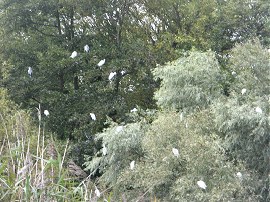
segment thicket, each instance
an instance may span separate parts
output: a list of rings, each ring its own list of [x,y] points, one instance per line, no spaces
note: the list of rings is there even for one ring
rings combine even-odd
[[[85,1],[69,0],[59,1],[27,0],[19,1],[3,0],[0,4],[0,80],[1,89],[0,106],[1,119],[0,138],[0,184],[1,200],[78,201],[101,200],[116,201],[270,201],[269,188],[270,158],[269,153],[270,55],[269,50],[270,18],[269,5],[267,0],[253,1],[242,0],[232,1],[205,0],[201,1],[149,0]],[[206,183],[201,188],[197,182]]]

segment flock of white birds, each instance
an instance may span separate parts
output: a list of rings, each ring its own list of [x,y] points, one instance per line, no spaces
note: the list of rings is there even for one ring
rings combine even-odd
[[[108,77],[109,80],[112,81],[112,79],[118,74],[115,72],[111,72]],[[77,51],[73,51],[71,55],[70,54],[70,58],[74,59],[75,58],[78,56],[78,52]],[[103,59],[102,60],[101,59],[97,65],[98,67],[102,67],[105,63],[106,61],[107,60]],[[28,71],[27,72],[30,78],[32,77],[33,73],[33,71],[32,67],[28,67]],[[87,53],[91,52],[90,51],[90,49],[89,45],[86,44],[84,47],[84,51]],[[91,119],[95,121],[96,119],[96,117],[94,113],[90,113],[90,115]],[[49,112],[48,110],[44,110],[44,114],[45,116],[49,116]],[[135,108],[131,110],[131,112],[135,112],[138,110]],[[121,72],[122,76],[123,75],[126,73],[123,69]]]
[[[202,180],[201,180],[197,181],[197,183],[198,187],[204,190],[206,190],[207,186],[205,182]],[[172,148],[172,152],[175,157],[179,157],[179,150],[176,148]],[[107,155],[107,149],[105,145],[103,143],[103,146],[102,150],[103,156]],[[130,170],[134,170],[135,168],[135,160],[134,160],[130,162]],[[241,172],[237,172],[236,174],[236,178],[237,176],[241,181],[242,177],[242,173]],[[96,187],[95,193],[97,197],[100,197],[100,192]],[[118,126],[116,129],[117,132],[120,132],[123,128],[123,126]],[[118,129],[119,127],[119,131]]]
[[[197,184],[200,188],[205,190],[207,187],[206,183],[204,181],[200,180],[196,182],[198,183]],[[179,150],[175,148],[172,148],[172,152],[175,157],[179,157]],[[102,153],[104,156],[107,155],[107,149],[105,145],[103,143]],[[109,78],[110,82],[117,73],[115,72],[111,72],[109,75],[108,80]],[[103,59],[96,65],[99,67],[103,66],[105,63],[105,59]],[[28,67],[28,74],[31,78],[33,73],[32,67]],[[135,162],[133,159],[130,164],[130,169],[133,170],[134,170],[135,166]],[[95,193],[97,197],[100,197],[102,195],[96,186]],[[77,57],[78,55],[77,51],[73,51],[70,57],[73,58]],[[90,50],[89,44],[84,46],[84,51],[88,53]],[[256,113],[262,114],[262,110],[260,107],[256,107],[255,110]],[[94,113],[90,113],[90,115],[91,119],[95,121],[96,120],[96,116]],[[117,132],[120,132],[123,128],[123,126],[118,126],[116,129]],[[241,179],[242,177],[242,173],[240,172],[239,171],[236,175],[237,177]],[[247,91],[248,90],[244,88],[241,90],[241,94],[244,95]],[[45,116],[49,116],[49,112],[48,110],[44,110],[44,114]],[[134,108],[129,112],[136,112],[139,111],[135,108]],[[237,75],[236,72],[235,73],[233,70],[232,75],[235,76]],[[121,71],[122,76],[125,72],[126,71]],[[181,113],[181,115],[181,121],[183,118]]]
[[[78,56],[78,52],[77,51],[73,51],[71,55],[70,54],[70,58],[74,59],[75,58]],[[32,77],[33,71],[32,67],[28,67],[28,74],[31,78]],[[88,53],[90,52],[90,48],[89,45],[86,44],[84,47],[84,51]],[[103,66],[105,63],[105,59],[101,60],[97,65],[99,67]]]

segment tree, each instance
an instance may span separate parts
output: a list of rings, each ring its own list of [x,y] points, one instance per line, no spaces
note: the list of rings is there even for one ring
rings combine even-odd
[[[152,58],[147,57],[152,54],[145,34],[134,16],[137,11],[134,1],[127,1],[105,2],[90,2],[86,1],[80,4],[76,1],[34,1],[16,2],[4,1],[1,8],[7,12],[2,13],[3,36],[2,47],[3,60],[7,62],[9,76],[5,81],[5,85],[9,88],[13,99],[24,107],[29,108],[35,107],[38,103],[42,103],[42,108],[48,109],[52,112],[48,123],[52,131],[56,132],[58,136],[64,138],[69,137],[77,139],[84,139],[88,136],[98,131],[104,127],[103,121],[107,115],[120,122],[126,112],[133,108],[136,104],[145,108],[155,106],[152,98],[153,90],[156,85],[152,78],[150,69],[155,64]],[[89,112],[96,112],[99,121],[89,123]],[[29,78],[25,71],[30,65],[33,70],[33,77]],[[101,68],[97,68],[97,63],[105,58],[107,63]],[[86,43],[90,46],[90,53],[84,53],[83,48]],[[111,82],[108,78],[110,72],[117,72]],[[76,58],[70,58],[71,53],[76,50],[79,54]],[[141,40],[134,41],[139,36]],[[12,24],[7,24],[12,19]]]
[[[217,1],[213,0],[195,1],[185,1],[163,0],[156,4],[156,1],[150,0],[145,2],[146,8],[148,13],[158,19],[158,30],[156,34],[158,41],[162,39],[164,34],[172,35],[169,43],[173,45],[173,47],[181,51],[182,49],[189,50],[193,47],[205,51],[210,49],[217,53],[221,54],[225,53],[233,47],[236,42],[241,42],[245,41],[251,37],[258,36],[265,44],[269,43],[268,37],[269,33],[269,4],[265,0],[259,1]]]
[[[159,90],[155,93],[155,97],[159,106],[165,109],[172,109],[182,111],[187,111],[205,108],[221,95],[222,91],[221,80],[222,82],[222,76],[220,68],[217,60],[212,52],[203,53],[197,52],[190,52],[190,55],[186,57],[183,57],[163,67],[158,68],[154,70],[154,74],[156,78],[160,78],[162,80],[162,84]]]
[[[100,184],[111,187],[116,201],[123,196],[128,200],[149,199],[154,197],[166,201],[208,201],[231,200],[257,200],[260,196],[252,187],[253,183],[260,177],[255,172],[247,169],[245,163],[230,159],[223,141],[223,138],[213,122],[218,115],[213,112],[213,107],[224,96],[219,83],[222,73],[213,53],[209,52],[204,53],[192,52],[190,54],[164,66],[160,66],[154,71],[154,75],[161,80],[161,86],[155,95],[159,106],[162,110],[149,122],[142,121],[122,126],[113,125],[105,131],[97,135],[98,139],[103,141],[104,145],[93,160],[87,159],[86,166],[91,171],[102,170],[102,175],[99,179]],[[208,185],[204,192],[197,184],[201,179]],[[260,182],[256,184],[256,189],[264,184]],[[107,148],[107,153],[102,155],[103,148]],[[148,120],[146,115],[140,120]],[[135,165],[129,167],[131,161]],[[210,99],[205,101],[205,97]],[[117,130],[120,126],[122,130]]]
[[[230,60],[231,66],[231,70],[237,73],[236,74],[231,89],[231,95],[227,98],[221,99],[220,102],[216,103],[213,108],[215,112],[215,121],[218,129],[224,139],[226,148],[233,159],[239,160],[244,160],[248,168],[254,170],[259,173],[261,180],[263,184],[256,186],[258,192],[262,194],[263,200],[267,201],[269,198],[269,152],[269,130],[269,96],[270,92],[269,85],[270,80],[269,73],[270,69],[269,62],[269,52],[260,44],[258,40],[254,40],[243,44],[238,44],[232,51],[232,56]]]

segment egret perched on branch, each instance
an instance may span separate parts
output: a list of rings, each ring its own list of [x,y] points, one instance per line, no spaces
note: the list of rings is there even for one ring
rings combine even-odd
[[[180,117],[180,121],[184,120],[183,119],[183,112],[181,112]]]
[[[73,51],[70,57],[73,58],[77,57],[78,54],[77,51]]]
[[[178,157],[179,156],[179,152],[178,149],[174,148],[173,147],[172,151],[174,155],[174,156]]]
[[[132,112],[137,112],[138,111],[137,108],[133,108],[133,109],[129,111],[131,112],[134,113]]]
[[[109,75],[108,80],[109,78],[110,82],[117,73],[115,72],[111,72]]]
[[[33,71],[31,67],[28,67],[28,74],[31,78],[32,76]]]
[[[90,113],[90,115],[91,119],[95,121],[96,119],[96,117],[94,113]]]
[[[123,75],[127,72],[123,70],[122,70],[121,73],[121,75]]]
[[[241,94],[244,95],[246,93],[247,89],[243,88],[241,91]]]
[[[262,114],[262,109],[260,107],[256,107],[255,110],[257,113]]]
[[[44,114],[45,116],[49,116],[49,111],[48,110],[44,110]]]
[[[116,131],[117,132],[119,132],[123,130],[123,126],[117,126]]]
[[[133,170],[135,166],[135,161],[133,160],[130,164],[130,169]]]
[[[242,177],[242,173],[241,172],[237,172],[236,176],[241,179]]]
[[[90,51],[90,47],[86,44],[84,47],[84,51],[88,53]]]
[[[102,153],[104,157],[107,153],[107,149],[105,145],[106,144],[103,144]]]
[[[101,195],[100,191],[96,188],[98,187],[96,187],[95,192],[96,196],[99,198]]]
[[[205,189],[206,189],[207,186],[206,185],[204,181],[200,180],[201,181],[197,181],[197,184],[200,188]]]
[[[103,66],[105,63],[105,59],[102,60],[97,64],[99,68],[100,67]]]

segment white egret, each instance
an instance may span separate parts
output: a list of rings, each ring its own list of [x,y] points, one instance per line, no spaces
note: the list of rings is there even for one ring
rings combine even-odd
[[[241,91],[241,94],[244,95],[246,93],[247,89],[243,88]]]
[[[117,132],[119,132],[123,130],[123,126],[117,126],[116,131]]]
[[[122,70],[121,73],[121,75],[123,75],[127,72],[123,70]]]
[[[105,145],[106,144],[103,144],[102,153],[104,157],[107,153],[107,149]]]
[[[88,46],[87,43],[84,47],[84,51],[88,53],[90,50],[89,44]]]
[[[135,166],[135,161],[133,160],[130,164],[130,169],[133,170]]]
[[[48,110],[44,110],[44,114],[45,116],[49,116],[49,111]]]
[[[73,58],[77,57],[78,55],[77,51],[73,51],[70,57]]]
[[[95,192],[96,196],[99,197],[101,196],[101,193],[100,192],[96,187]]]
[[[133,109],[129,111],[131,112],[137,112],[138,111],[137,108],[133,108]]]
[[[100,67],[104,65],[105,63],[105,59],[104,59],[100,61],[97,65]]]
[[[181,112],[180,117],[180,121],[183,121],[183,112]]]
[[[204,181],[200,180],[201,181],[197,181],[197,184],[200,188],[205,189],[206,189],[207,186],[206,185]]]
[[[95,121],[96,119],[96,115],[94,113],[90,113],[90,115],[91,119]]]
[[[237,172],[236,176],[239,178],[242,178],[242,173],[241,172]]]
[[[108,80],[109,78],[110,82],[117,73],[115,72],[111,72],[109,75]]]
[[[33,71],[31,67],[28,67],[28,74],[31,78],[32,76]]]
[[[262,114],[262,109],[260,107],[256,107],[255,110],[257,113]]]
[[[233,76],[236,76],[237,74],[234,70],[232,73]]]
[[[174,156],[178,157],[179,156],[179,152],[178,149],[174,148],[173,147],[172,151],[174,155]]]

